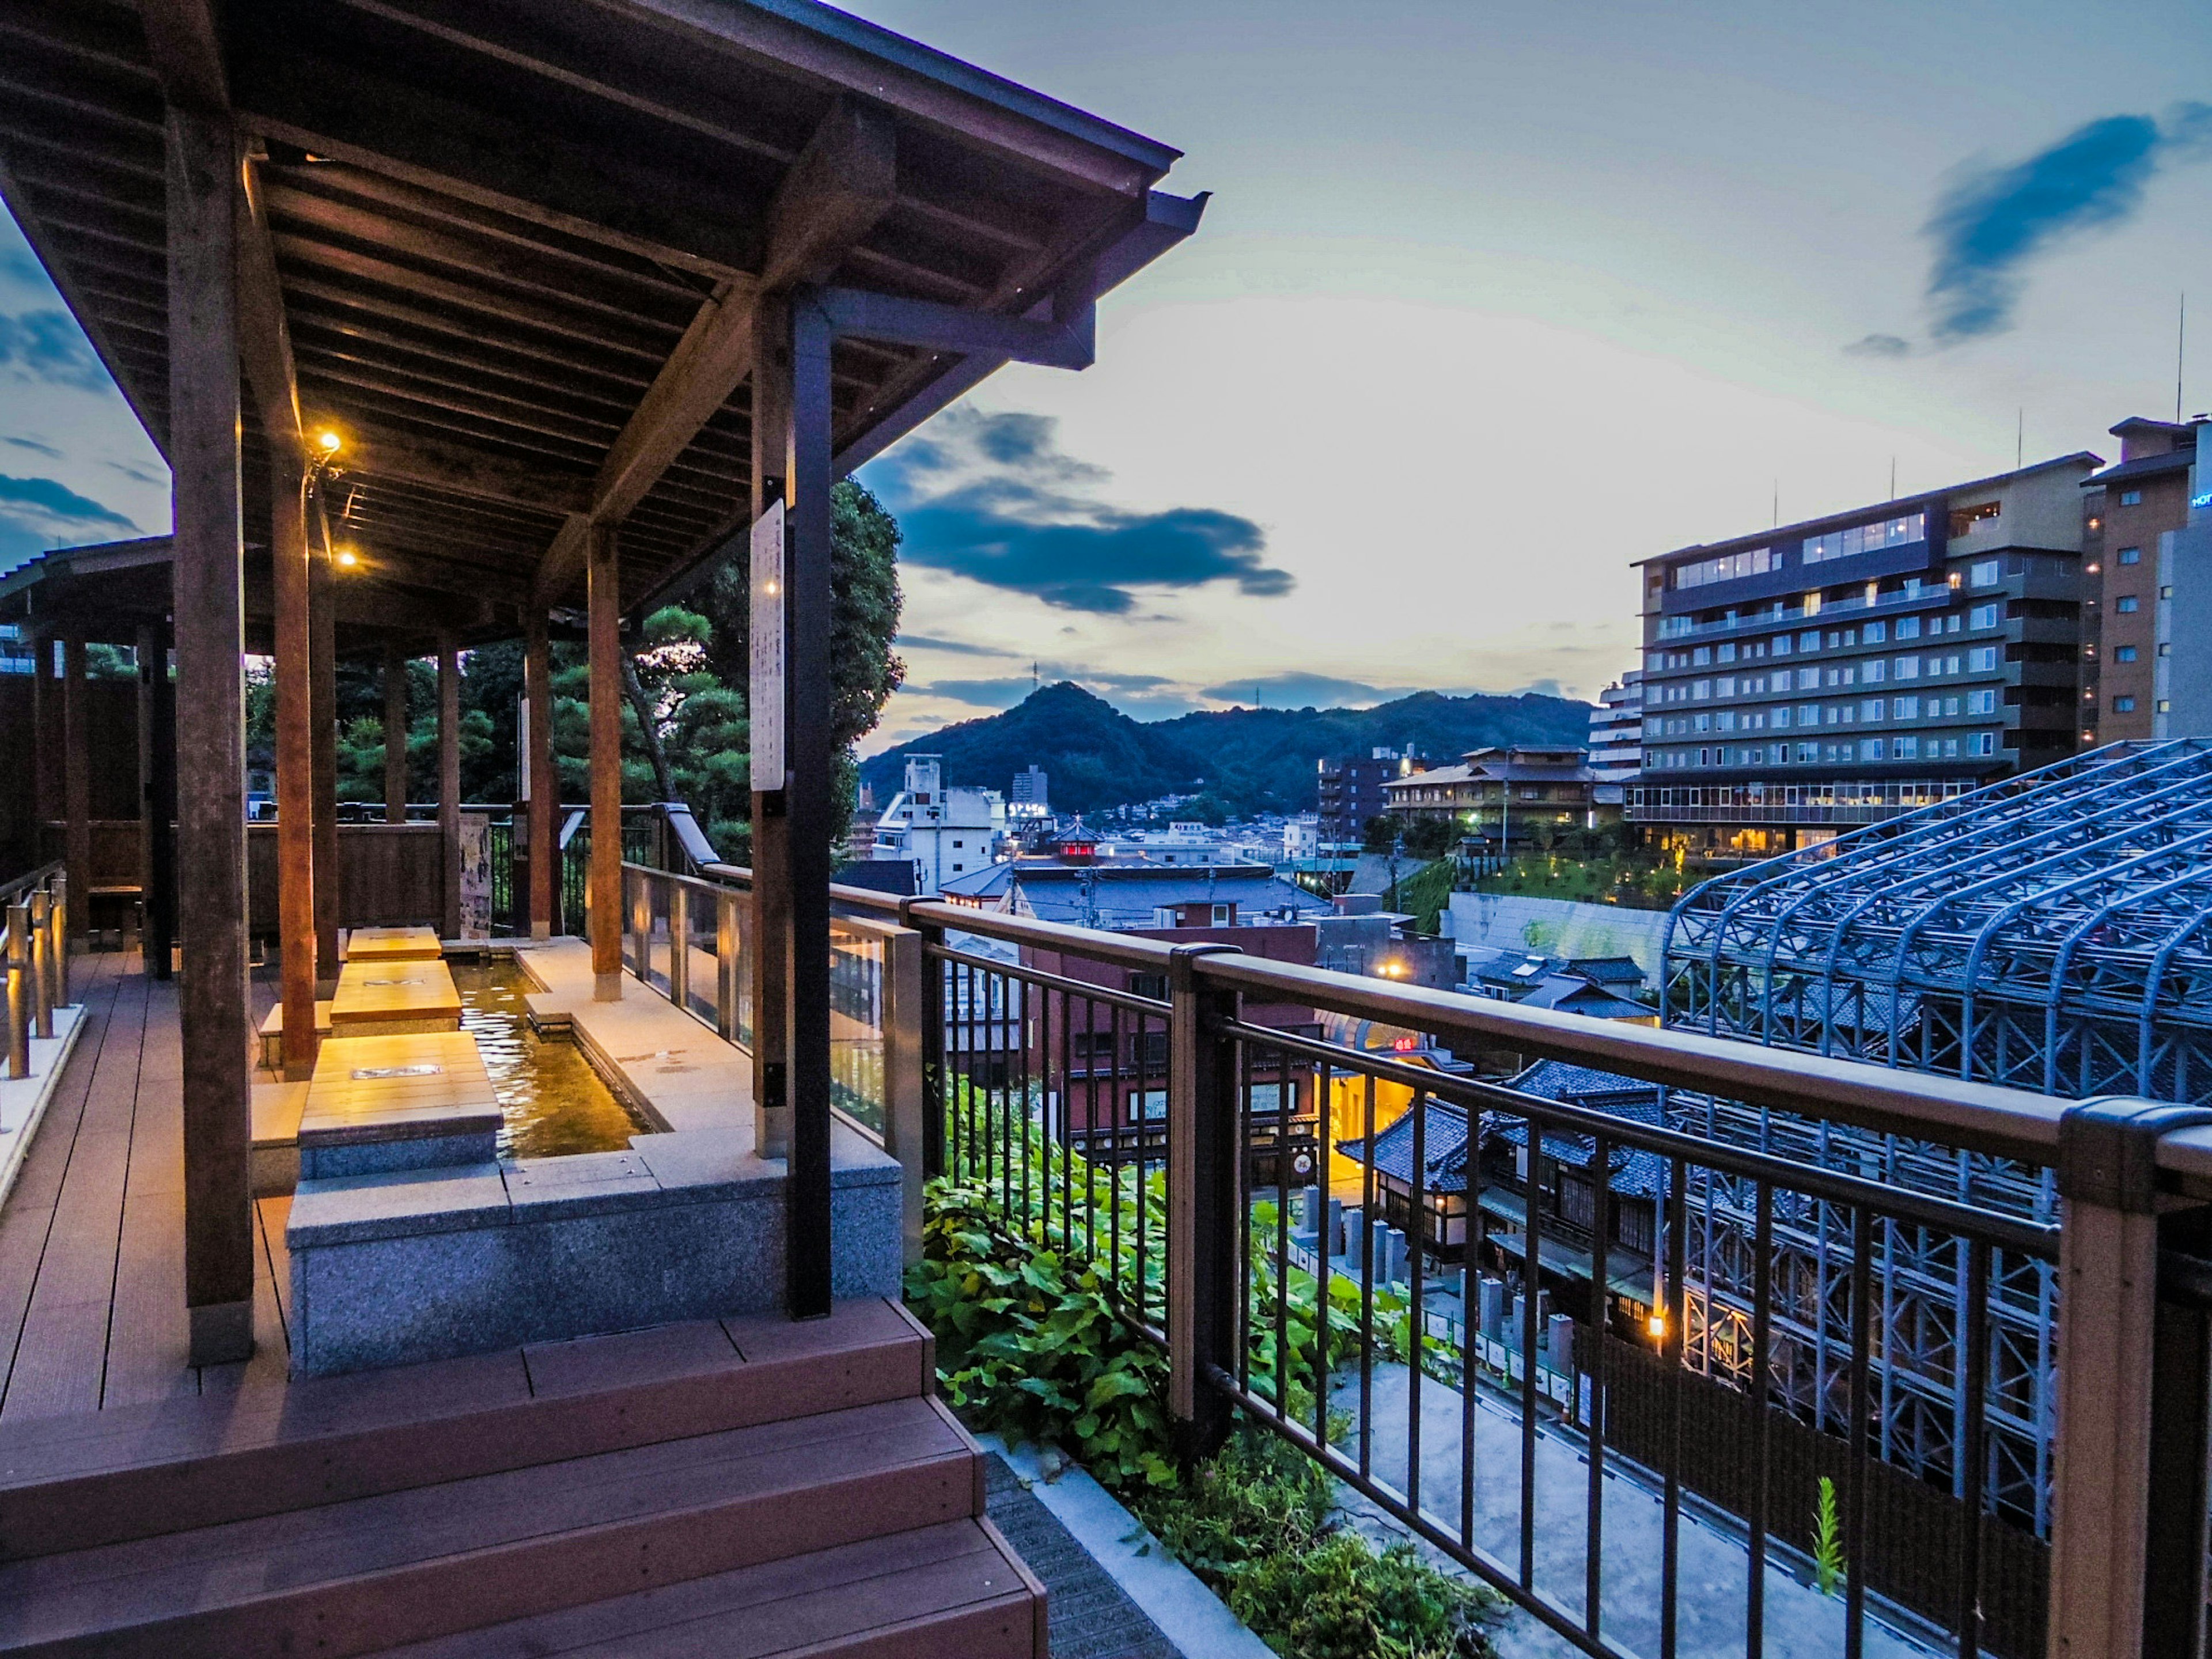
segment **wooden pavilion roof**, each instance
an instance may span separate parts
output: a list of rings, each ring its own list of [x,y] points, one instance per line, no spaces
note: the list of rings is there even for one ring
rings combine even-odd
[[[358,548],[366,574],[433,605],[457,596],[456,624],[477,633],[580,596],[588,527],[618,525],[623,595],[638,610],[676,592],[750,516],[750,321],[757,295],[825,283],[994,318],[1062,320],[1194,229],[1203,204],[1155,191],[1176,152],[808,0],[0,0],[0,191],[156,446],[167,453],[168,370],[164,103],[228,110],[245,145],[247,212],[240,234],[248,545],[264,545],[269,445],[304,446],[325,426],[344,440],[324,499],[335,538]],[[988,349],[957,353],[841,336],[834,356],[835,439],[842,471],[874,455],[1007,360]]]

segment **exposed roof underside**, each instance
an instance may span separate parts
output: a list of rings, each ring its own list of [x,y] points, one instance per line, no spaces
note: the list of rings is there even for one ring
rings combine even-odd
[[[573,600],[580,584],[580,525],[618,524],[623,598],[639,605],[666,593],[721,548],[750,509],[750,330],[731,326],[763,288],[821,281],[1000,318],[1033,313],[1048,295],[1095,295],[1188,233],[1197,206],[1152,191],[1176,152],[803,0],[0,0],[0,190],[155,443],[167,453],[169,410],[164,106],[181,82],[224,103],[246,147],[253,216],[240,235],[270,256],[304,422],[334,426],[347,440],[327,511],[379,580],[463,601],[453,621],[479,631],[509,625],[520,605]],[[846,467],[876,453],[1005,361],[840,337],[833,362],[836,446]],[[265,543],[269,433],[246,398],[247,541]]]

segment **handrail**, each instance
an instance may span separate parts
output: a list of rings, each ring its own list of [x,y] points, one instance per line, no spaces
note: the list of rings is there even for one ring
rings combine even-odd
[[[32,890],[65,870],[65,860],[53,860],[41,866],[0,887],[0,905],[3,905],[21,894]]]
[[[1706,1092],[2029,1164],[2048,1164],[2055,1159],[2064,1102],[2012,1089],[1667,1030],[1662,1030],[1225,952],[1194,962],[1194,975],[1229,988],[1432,1033],[1444,1038],[1458,1036],[1532,1054],[1628,1074],[1668,1086]],[[902,900],[872,890],[832,885],[834,901],[903,920],[1152,972],[1169,972],[1176,948],[1169,943],[923,899]],[[750,882],[750,870],[717,864],[707,869],[716,878]]]

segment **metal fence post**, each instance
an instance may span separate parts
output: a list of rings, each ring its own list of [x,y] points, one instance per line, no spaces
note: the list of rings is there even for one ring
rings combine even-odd
[[[2166,1659],[2198,1653],[2205,1589],[2204,1377],[2174,1351],[2189,1322],[2161,1316],[2157,1283],[2163,1206],[2156,1185],[2156,1145],[2166,1132],[2212,1121],[2212,1110],[2137,1099],[2094,1099],[2069,1108],[2062,1119],[2057,1175],[2062,1202],[2059,1314],[2056,1350],[2058,1391],[2048,1653],[2055,1659]]]
[[[30,903],[31,939],[30,944],[36,1035],[42,1039],[53,1036],[51,955],[50,898],[42,888],[32,893]]]
[[[927,1117],[925,1060],[926,967],[921,934],[910,929],[884,929],[882,939],[884,1138],[887,1152],[900,1162],[902,1174],[903,1261],[909,1268],[921,1259]]]
[[[672,879],[669,884],[668,925],[671,950],[669,970],[669,1000],[678,1009],[688,1009],[689,892],[681,881]]]
[[[932,953],[943,947],[945,930],[912,914],[918,899],[908,897],[900,902],[900,924],[916,934],[920,981],[917,993],[916,1017],[921,1046],[919,1061],[921,1085],[921,1158],[923,1174],[927,1179],[942,1178],[945,1172],[946,1125],[949,1085],[945,1060],[945,963]]]
[[[66,872],[58,872],[52,876],[50,917],[52,959],[53,965],[53,1002],[58,1007],[71,1004],[69,954],[69,902]]]
[[[1205,1455],[1221,1444],[1230,1429],[1231,1401],[1214,1379],[1234,1366],[1239,1322],[1236,1299],[1243,1206],[1235,1040],[1219,1030],[1219,1022],[1237,1017],[1238,994],[1206,983],[1194,973],[1200,956],[1237,952],[1234,946],[1193,944],[1174,946],[1170,960],[1169,1089],[1167,1113],[1167,1323],[1170,1354],[1170,1403],[1180,1452],[1188,1459]]]
[[[8,906],[6,961],[9,1048],[7,1074],[13,1079],[29,1076],[32,988],[30,931],[32,926],[28,902],[16,900]]]

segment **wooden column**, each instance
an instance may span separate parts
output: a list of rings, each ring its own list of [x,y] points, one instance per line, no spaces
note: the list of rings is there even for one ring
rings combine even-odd
[[[438,805],[443,901],[441,924],[441,938],[458,939],[460,930],[459,811],[460,805],[459,728],[459,675],[456,641],[450,633],[441,633],[438,641],[438,681],[439,700],[437,726],[439,792]]]
[[[756,1145],[763,1158],[787,1158],[789,1148],[785,980],[789,925],[787,840],[782,779],[752,779],[751,987],[754,1002],[753,1090]],[[755,365],[752,378],[752,508],[755,520],[783,500],[789,447],[790,377],[789,307],[781,297],[770,297],[757,302]]]
[[[337,845],[337,801],[334,569],[326,538],[309,544],[307,565],[310,634],[307,665],[310,696],[313,859],[317,980],[325,995],[333,994],[340,969],[338,939],[343,895]]]
[[[89,805],[89,765],[86,674],[87,639],[82,626],[73,626],[65,632],[63,709],[63,749],[64,817],[64,856],[67,862],[69,935],[71,942],[82,940],[86,934],[91,907],[92,880]]]
[[[137,629],[139,750],[142,836],[143,956],[144,969],[154,980],[167,981],[172,977],[172,950],[175,932],[173,845],[174,781],[173,710],[168,678],[168,629],[165,623],[143,624]]]
[[[559,781],[553,757],[550,644],[546,614],[542,608],[532,605],[526,627],[526,693],[528,710],[529,746],[523,763],[528,773],[530,807],[527,825],[530,877],[528,910],[531,938],[546,939],[559,929],[556,911],[559,896]]]
[[[249,1167],[251,1134],[246,859],[241,516],[235,225],[241,173],[237,143],[228,122],[171,107],[166,118],[172,469],[174,522],[173,610],[178,654],[179,862],[191,876],[179,895],[185,969],[180,990],[186,1287],[192,1363],[208,1365],[246,1358],[252,1352],[253,1240]]]
[[[409,708],[408,662],[396,645],[386,646],[383,673],[385,755],[385,798],[386,822],[398,824],[406,822],[406,800],[409,778],[407,742],[410,717]]]
[[[830,330],[820,311],[801,300],[792,309],[790,439],[785,483],[790,527],[787,562],[786,653],[788,708],[786,821],[788,835],[789,908],[787,1030],[791,1121],[787,1195],[787,1301],[793,1318],[818,1317],[830,1312],[832,1276],[830,1210],[831,1052],[830,912],[830,833],[835,760],[830,738],[830,675],[832,418]]]
[[[619,600],[616,537],[611,526],[594,526],[589,533],[588,584],[591,849],[590,854],[591,935],[595,1000],[618,1000],[622,997],[621,943],[624,920],[622,897],[621,747],[622,691],[619,666]]]
[[[271,538],[272,589],[275,612],[276,772],[284,1077],[298,1082],[312,1078],[318,1046],[315,1016],[319,973],[318,898],[324,875],[316,855],[315,718],[313,577],[304,501],[304,480],[295,463],[272,451]]]
[[[31,680],[32,793],[33,820],[29,861],[34,866],[46,861],[47,825],[54,815],[49,773],[52,767],[56,744],[49,725],[55,720],[57,699],[51,682],[53,653],[52,636],[34,631],[30,637],[33,663]]]

